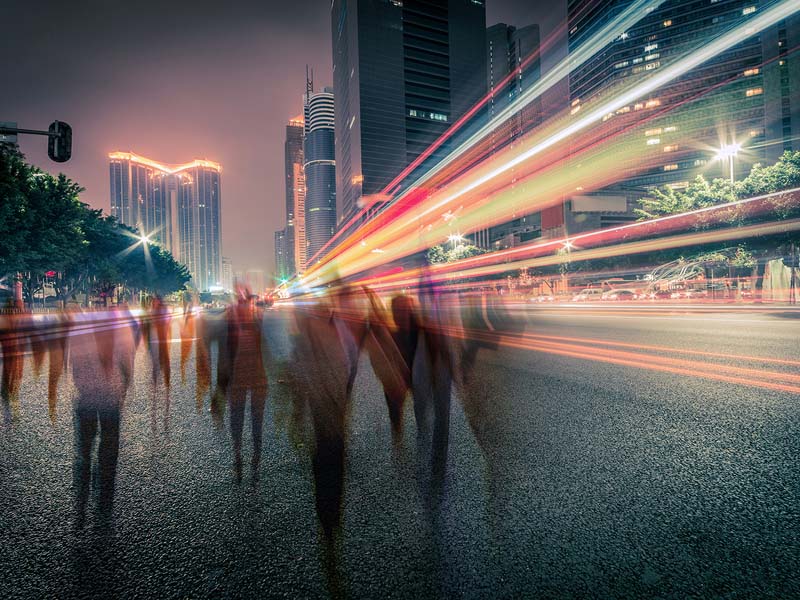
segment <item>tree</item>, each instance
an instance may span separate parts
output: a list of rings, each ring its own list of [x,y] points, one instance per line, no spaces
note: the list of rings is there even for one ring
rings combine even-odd
[[[61,299],[80,291],[87,294],[96,293],[107,298],[119,284],[164,294],[182,289],[190,277],[187,269],[175,261],[171,254],[154,243],[143,243],[138,231],[124,225],[81,202],[78,198],[83,189],[60,173],[56,178],[26,163],[22,154],[14,148],[0,146],[0,267],[0,276],[22,274],[25,299],[30,303],[43,284],[47,272],[54,271],[56,295]]]
[[[428,250],[427,255],[429,264],[439,264],[452,262],[465,259],[474,256],[482,254],[487,251],[473,245],[459,244],[449,250],[445,250],[441,245],[434,246]]]
[[[800,151],[794,152],[786,151],[775,164],[765,167],[755,164],[746,178],[733,184],[724,179],[715,179],[709,183],[701,174],[684,190],[678,191],[668,186],[660,190],[654,190],[652,198],[644,198],[640,201],[641,207],[634,210],[641,220],[650,219],[723,204],[800,187]],[[794,197],[788,195],[784,198],[778,198],[772,203],[773,207],[769,217],[783,219],[800,214],[800,205]],[[733,210],[726,215],[725,222],[738,225],[746,218],[739,211]]]

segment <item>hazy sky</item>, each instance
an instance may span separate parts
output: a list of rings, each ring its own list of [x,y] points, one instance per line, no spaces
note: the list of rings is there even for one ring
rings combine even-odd
[[[317,87],[331,84],[330,0],[239,0],[232,2],[141,0],[114,3],[106,0],[9,0],[2,9],[4,24],[0,40],[0,121],[17,121],[20,127],[45,129],[53,119],[66,121],[73,127],[73,159],[59,166],[47,159],[45,137],[20,136],[20,147],[31,162],[50,172],[62,171],[87,189],[82,200],[109,211],[109,185],[106,153],[126,149],[163,162],[179,163],[202,157],[222,163],[223,255],[232,257],[235,270],[273,267],[273,231],[281,228],[284,217],[283,145],[285,121],[301,112],[306,63],[314,68]],[[516,25],[541,24],[543,40],[565,17],[565,0],[487,0],[487,24],[502,22]],[[545,68],[555,59],[544,57]]]

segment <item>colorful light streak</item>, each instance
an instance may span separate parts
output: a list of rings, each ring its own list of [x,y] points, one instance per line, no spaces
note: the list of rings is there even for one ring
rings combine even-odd
[[[784,0],[693,51],[645,78],[625,91],[598,105],[546,137],[534,135],[519,145],[512,156],[505,152],[462,176],[459,181],[433,192],[415,190],[401,195],[391,208],[386,210],[356,235],[368,248],[381,247],[387,256],[378,261],[349,240],[315,267],[301,282],[301,286],[328,281],[339,275],[347,276],[376,266],[387,259],[409,255],[439,241],[441,225],[435,230],[439,216],[463,209],[464,216],[459,224],[462,231],[467,232],[503,219],[511,212],[531,212],[543,206],[522,197],[515,206],[509,208],[509,197],[499,198],[496,193],[497,184],[492,182],[516,167],[526,167],[521,176],[541,175],[529,161],[537,155],[549,150],[554,150],[591,125],[601,122],[603,116],[644,96],[760,30],[773,24],[798,10],[796,5]],[[550,186],[548,202],[558,202],[558,186]],[[475,212],[475,196],[484,203],[484,213]],[[405,204],[401,201],[415,192],[417,196],[414,203]],[[562,157],[568,155],[568,147],[560,148]],[[562,166],[562,178],[570,175]]]

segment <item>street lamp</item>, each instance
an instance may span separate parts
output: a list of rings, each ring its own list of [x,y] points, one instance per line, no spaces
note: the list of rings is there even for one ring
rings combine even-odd
[[[720,161],[728,159],[730,172],[730,180],[731,184],[734,184],[734,159],[741,148],[741,144],[734,142],[735,143],[723,145],[718,151],[715,158]]]
[[[459,234],[452,234],[448,236],[447,241],[451,243],[452,250],[456,247],[456,242],[462,242],[466,241],[466,238],[465,238]]]

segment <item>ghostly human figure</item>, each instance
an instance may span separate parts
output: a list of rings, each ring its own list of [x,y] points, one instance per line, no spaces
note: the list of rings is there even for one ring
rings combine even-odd
[[[133,369],[139,329],[129,311],[123,307],[117,310],[83,314],[75,320],[80,323],[80,332],[71,339],[70,360],[73,379],[77,392],[74,404],[76,438],[75,481],[77,517],[76,523],[79,528],[83,526],[90,490],[93,461],[99,485],[98,507],[101,518],[108,519],[112,513],[119,448],[121,416],[127,390],[133,378]],[[92,459],[92,447],[96,437],[99,437],[96,463]]]
[[[231,367],[231,375],[226,390],[229,413],[231,434],[234,451],[234,468],[237,481],[242,479],[242,441],[244,420],[248,394],[250,398],[251,430],[253,449],[251,464],[253,479],[257,481],[261,455],[264,411],[267,394],[267,378],[263,363],[261,322],[261,313],[252,306],[248,293],[239,296],[238,302],[227,310],[227,338],[225,348]]]
[[[58,384],[67,365],[67,356],[69,337],[72,321],[72,317],[66,309],[61,309],[50,323],[50,329],[46,341],[48,357],[48,413],[51,420],[55,424],[56,417]]]
[[[28,342],[27,331],[28,318],[23,312],[15,308],[14,300],[10,300],[0,315],[0,350],[2,354],[2,373],[0,381],[0,399],[2,400],[4,416],[7,421],[13,420],[19,412],[19,392],[24,372],[24,360]]]

